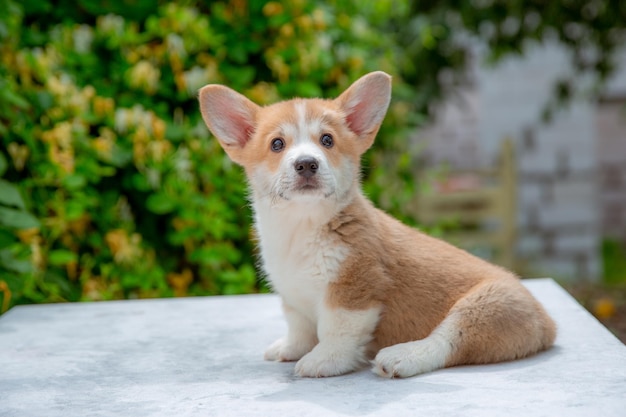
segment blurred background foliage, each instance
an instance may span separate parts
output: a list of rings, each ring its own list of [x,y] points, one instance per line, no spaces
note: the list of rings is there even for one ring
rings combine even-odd
[[[611,29],[626,17],[624,2],[601,2],[591,10],[581,2],[554,3],[511,1],[436,2],[332,0],[284,2],[257,0],[155,2],[146,0],[0,0],[0,279],[1,311],[22,303],[209,294],[229,294],[262,291],[249,234],[250,220],[243,175],[228,159],[202,123],[196,100],[197,89],[208,83],[227,84],[261,105],[296,96],[335,96],[359,76],[376,69],[394,75],[393,101],[376,146],[365,156],[364,188],[377,204],[408,222],[415,222],[405,209],[415,190],[407,138],[426,118],[427,105],[463,79],[470,36],[485,40],[494,62],[510,53],[522,53],[526,42],[553,36],[571,48],[573,64],[580,72],[603,80],[611,71],[611,56],[618,42]],[[564,80],[555,87],[555,104],[571,97],[576,80]],[[580,52],[580,44],[599,52],[591,55]]]

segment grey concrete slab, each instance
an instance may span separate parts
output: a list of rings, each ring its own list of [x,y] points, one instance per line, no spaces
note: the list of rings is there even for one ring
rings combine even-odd
[[[266,363],[262,358],[265,347],[285,331],[278,298],[272,295],[260,295],[24,306],[14,308],[0,318],[0,416],[64,416],[300,416],[534,416],[626,416],[626,348],[552,280],[534,280],[524,282],[558,322],[559,330],[556,346],[549,351],[521,361],[493,365],[452,368],[404,380],[384,380],[367,370],[349,375],[324,379],[301,379],[293,376],[293,363]]]

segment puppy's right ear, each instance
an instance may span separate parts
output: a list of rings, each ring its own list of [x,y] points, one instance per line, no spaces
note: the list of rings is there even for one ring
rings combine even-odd
[[[387,111],[390,102],[392,89],[391,76],[381,71],[378,71],[367,74],[356,81],[334,101],[344,110],[347,126],[359,137],[358,144],[363,152],[369,148],[373,142]]]
[[[234,162],[240,163],[243,149],[251,138],[256,126],[256,118],[259,107],[242,95],[227,87],[220,85],[207,85],[200,90],[199,95],[200,108],[203,119],[207,126],[220,143],[223,148]]]

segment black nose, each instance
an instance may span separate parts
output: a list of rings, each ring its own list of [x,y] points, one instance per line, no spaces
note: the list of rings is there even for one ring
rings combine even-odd
[[[294,164],[294,168],[298,174],[306,178],[309,178],[315,175],[318,169],[319,164],[316,158],[310,157],[301,157],[296,160]]]

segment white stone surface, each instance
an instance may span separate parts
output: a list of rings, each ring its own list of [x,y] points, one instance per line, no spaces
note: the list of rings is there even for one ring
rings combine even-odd
[[[277,296],[270,295],[242,296],[26,306],[14,308],[0,318],[0,417],[48,416],[237,416],[496,416],[626,416],[626,347],[612,335],[551,280],[532,280],[525,283],[558,322],[559,330],[556,346],[549,351],[525,360],[494,365],[451,368],[404,380],[383,380],[367,370],[344,376],[325,379],[301,379],[293,376],[293,363],[271,363],[262,360],[264,348],[285,331]]]

